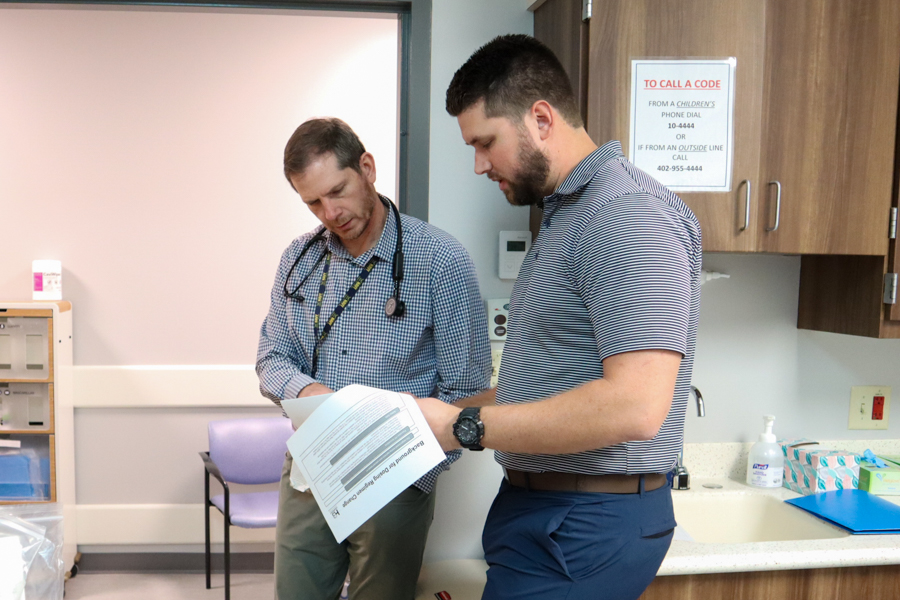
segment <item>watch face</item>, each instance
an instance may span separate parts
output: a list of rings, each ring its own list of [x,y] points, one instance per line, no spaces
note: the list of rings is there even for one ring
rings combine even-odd
[[[471,444],[477,442],[479,438],[478,433],[478,428],[475,422],[470,419],[463,419],[458,423],[457,432],[457,437],[462,444]]]

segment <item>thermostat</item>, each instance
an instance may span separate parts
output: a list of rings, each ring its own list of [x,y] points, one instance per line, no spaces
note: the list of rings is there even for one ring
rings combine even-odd
[[[500,279],[516,279],[523,261],[531,245],[531,231],[499,231],[499,273],[498,275]]]
[[[489,339],[493,341],[505,341],[508,329],[508,318],[509,304],[510,299],[487,299],[487,315],[488,321]]]

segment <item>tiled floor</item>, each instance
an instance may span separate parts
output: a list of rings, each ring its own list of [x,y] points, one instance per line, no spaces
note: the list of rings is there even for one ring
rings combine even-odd
[[[223,575],[213,575],[212,590],[205,589],[205,574],[109,574],[83,573],[67,581],[65,600],[224,600]],[[274,596],[274,579],[272,574],[260,574],[238,573],[231,576],[231,600],[271,600]]]

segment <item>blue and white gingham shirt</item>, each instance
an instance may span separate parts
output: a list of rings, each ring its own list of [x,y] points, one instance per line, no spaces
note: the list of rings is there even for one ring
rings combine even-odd
[[[524,261],[511,298],[508,337],[503,354],[496,397],[498,404],[518,404],[550,397],[603,377],[603,360],[619,353],[651,349],[674,350],[682,355],[671,408],[658,434],[649,441],[634,441],[574,454],[542,455],[495,452],[496,460],[506,467],[530,472],[551,471],[587,474],[628,473],[664,473],[671,469],[682,446],[684,417],[687,404],[698,324],[700,295],[699,282],[702,255],[700,224],[690,210],[675,194],[625,159],[619,143],[612,141],[594,151],[581,162],[552,195],[545,198],[541,230]]]
[[[436,397],[448,403],[476,394],[489,386],[490,355],[485,312],[474,266],[464,247],[450,235],[433,226],[406,215],[400,215],[403,229],[404,277],[401,286],[401,297],[407,309],[401,318],[388,318],[384,312],[385,302],[395,293],[391,268],[396,239],[396,220],[390,213],[377,246],[356,258],[351,256],[332,233],[326,232],[324,241],[315,243],[295,268],[287,289],[291,290],[309,274],[299,291],[306,300],[302,301],[284,297],[284,279],[306,243],[315,235],[312,231],[294,240],[283,254],[272,288],[270,310],[262,325],[256,367],[262,394],[279,405],[282,398],[294,398],[305,386],[316,381],[336,391],[349,384],[359,384],[426,397]],[[373,254],[380,260],[320,346],[316,379],[310,377],[314,347],[313,316],[325,260],[315,263],[327,250],[333,254],[320,318],[323,325]],[[416,487],[428,493],[433,489],[438,475],[460,456],[459,450],[447,454],[447,460],[416,482]]]

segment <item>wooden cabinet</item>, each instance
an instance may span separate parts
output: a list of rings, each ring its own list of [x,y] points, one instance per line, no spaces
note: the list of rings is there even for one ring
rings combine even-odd
[[[729,573],[657,577],[639,600],[751,600],[755,599],[778,600],[892,600],[900,597],[900,573],[895,565],[882,566],[736,573]]]
[[[733,188],[732,193],[679,193],[701,222],[704,250],[752,251],[757,249],[758,211],[761,187],[759,183],[765,28],[764,3],[754,0],[598,0],[594,3],[590,29],[590,48],[588,58],[588,132],[598,145],[612,139],[621,140],[625,155],[629,155],[631,59],[681,57],[721,58],[735,57],[737,62],[735,94]],[[752,209],[746,223],[745,217],[748,200]],[[739,182],[750,181],[750,198],[746,197],[747,185]]]
[[[798,328],[883,338],[900,338],[900,307],[897,278],[900,273],[900,254],[897,243],[898,225],[897,220],[900,209],[900,135],[898,135],[895,154],[893,201],[888,254],[883,256],[804,255],[801,260],[801,276],[799,292]],[[887,297],[893,295],[894,301],[890,303]]]
[[[736,58],[733,189],[730,193],[680,193],[702,223],[705,251],[759,251],[780,253],[886,255],[900,68],[900,4],[894,0],[799,0],[795,2],[752,0],[595,0],[590,30],[588,132],[599,143],[618,138],[629,153],[630,59],[667,57]]]
[[[758,230],[758,248],[768,252],[809,254],[886,255],[888,248],[888,225],[893,174],[900,61],[900,4],[895,0],[799,0],[788,2],[773,0],[766,2],[766,49],[760,183],[779,181],[782,189],[779,228],[771,232],[776,220],[775,187],[760,187],[760,226]]]
[[[32,502],[54,502],[62,506],[64,538],[63,558],[67,568],[71,568],[76,553],[74,433],[74,418],[72,388],[72,315],[70,302],[0,302],[0,449],[0,504]]]
[[[885,274],[898,272],[900,260],[888,235],[891,205],[897,206],[897,123],[900,70],[900,3],[895,0],[729,0],[593,0],[591,21],[580,28],[582,3],[575,0],[548,0],[534,4],[536,36],[556,51],[582,95],[588,132],[598,144],[617,138],[628,155],[631,60],[637,58],[736,58],[733,177],[731,193],[679,193],[701,221],[706,252],[759,252],[803,255],[798,327],[878,337],[900,337],[900,308],[882,302]]]

